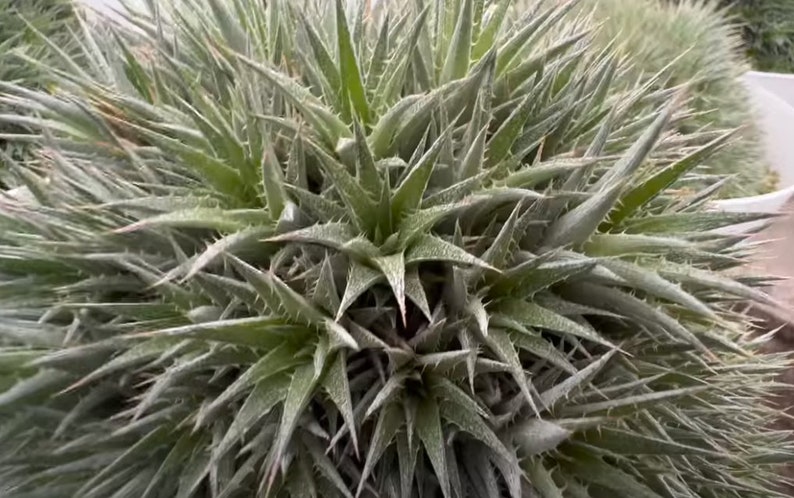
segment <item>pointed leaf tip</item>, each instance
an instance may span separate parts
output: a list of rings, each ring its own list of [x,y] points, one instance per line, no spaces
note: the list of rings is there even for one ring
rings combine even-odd
[[[405,261],[403,253],[401,252],[389,256],[374,258],[373,262],[386,278],[391,287],[397,302],[401,315],[403,324],[406,323],[405,286]]]

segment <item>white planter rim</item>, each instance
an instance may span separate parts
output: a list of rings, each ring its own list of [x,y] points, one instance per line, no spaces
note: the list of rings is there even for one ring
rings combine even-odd
[[[759,195],[743,197],[716,200],[711,203],[715,208],[726,211],[766,212],[778,212],[786,203],[790,198],[794,197],[794,184],[785,188],[768,193]]]
[[[747,71],[745,74],[746,77],[751,78],[762,78],[775,79],[790,80],[794,81],[794,74],[784,73],[769,72],[759,71]]]

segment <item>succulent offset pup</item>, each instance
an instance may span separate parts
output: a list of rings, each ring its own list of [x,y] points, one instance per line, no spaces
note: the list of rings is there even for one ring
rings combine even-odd
[[[24,119],[43,148],[41,163],[13,164],[13,182],[25,188],[0,196],[0,489],[2,497],[511,497],[778,497],[776,467],[793,455],[787,434],[767,429],[776,414],[764,404],[784,360],[756,353],[757,344],[742,340],[748,321],[733,309],[739,300],[769,301],[752,280],[735,281],[722,272],[743,262],[739,239],[711,231],[758,215],[709,212],[703,206],[720,184],[684,197],[676,193],[702,161],[731,140],[731,133],[681,136],[667,132],[686,112],[680,92],[614,91],[613,78],[624,69],[613,53],[589,49],[587,24],[557,2],[518,12],[505,1],[415,2],[371,10],[365,2],[177,0],[167,10],[136,16],[105,38],[87,30],[81,40],[87,66],[67,63],[52,94],[4,83],[5,99],[41,117]],[[548,44],[551,29],[570,34]]]

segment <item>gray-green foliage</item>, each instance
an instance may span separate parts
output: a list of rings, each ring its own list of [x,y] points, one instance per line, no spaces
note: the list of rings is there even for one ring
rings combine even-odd
[[[721,0],[723,5],[736,15],[741,26],[746,49],[754,64],[759,70],[789,73],[794,72],[794,3],[784,0]]]
[[[743,41],[743,46],[755,67],[759,70],[788,73],[794,72],[794,2],[787,0],[719,0],[719,4],[734,16],[741,29]]]
[[[74,25],[74,14],[70,0],[0,0],[0,81],[12,82],[30,87],[38,87],[45,84],[43,73],[36,67],[26,62],[25,58],[43,59],[53,54],[41,36],[47,36],[62,49],[66,49],[71,38],[68,31],[70,25]],[[20,126],[1,125],[0,130],[0,151],[19,160],[27,156],[26,143],[15,140],[15,136],[20,130]],[[13,112],[6,103],[0,101],[0,113]],[[0,155],[0,171],[5,167],[6,160]]]
[[[68,40],[68,26],[74,19],[71,1],[65,0],[0,0],[0,61],[0,77],[4,81],[22,81],[35,85],[38,71],[18,57],[17,52],[40,58],[46,51],[46,45],[37,33],[51,37],[57,44]]]
[[[583,7],[593,12],[594,21],[600,24],[596,41],[600,46],[612,46],[631,62],[631,69],[616,80],[631,88],[637,80],[661,74],[658,86],[670,88],[685,84],[690,93],[693,116],[680,122],[679,129],[685,132],[707,129],[741,129],[737,143],[714,155],[707,163],[711,172],[720,175],[737,175],[722,193],[731,196],[752,195],[765,192],[774,187],[773,179],[769,176],[758,129],[747,91],[739,78],[749,67],[743,56],[742,39],[737,20],[715,2],[708,0],[682,0],[674,3],[657,0],[589,0],[582,3]]]
[[[682,196],[669,190],[689,181],[699,163],[730,141],[730,134],[674,134],[683,102],[669,91],[616,87],[612,79],[627,69],[612,52],[593,50],[579,33],[587,24],[565,16],[572,3],[515,13],[505,1],[414,2],[369,15],[364,2],[317,2],[183,0],[158,16],[136,18],[140,33],[121,27],[109,47],[88,35],[83,44],[87,65],[66,64],[53,94],[4,84],[8,100],[36,114],[47,163],[41,169],[17,163],[12,172],[26,189],[0,197],[0,491],[3,497],[403,497],[775,497],[776,465],[792,457],[787,435],[767,428],[776,414],[763,403],[784,363],[743,340],[746,318],[732,310],[738,299],[769,300],[721,271],[740,265],[744,252],[735,239],[707,231],[759,216],[716,213],[701,208],[713,189]],[[556,46],[543,48],[551,29],[566,33]]]

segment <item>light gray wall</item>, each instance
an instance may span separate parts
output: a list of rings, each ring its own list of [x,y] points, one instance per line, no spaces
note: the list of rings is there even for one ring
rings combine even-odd
[[[104,12],[111,12],[114,10],[122,10],[122,4],[120,0],[75,0],[78,4],[82,4],[91,8]],[[144,6],[144,0],[126,0],[126,3],[133,7]]]
[[[99,9],[99,10],[116,8],[117,9],[121,7],[121,2],[118,0],[78,0],[78,3],[82,3],[93,8]],[[139,2],[131,2],[134,4]]]
[[[116,20],[122,20],[116,12],[125,11],[121,0],[72,0],[77,4],[86,7],[88,20],[94,18],[91,12],[96,11]],[[136,10],[146,11],[146,5],[145,0],[124,0],[124,4],[128,5]],[[168,0],[159,0],[163,2]]]
[[[98,10],[103,10],[109,8],[119,8],[121,3],[117,0],[79,0],[79,3],[83,3],[83,4]]]

